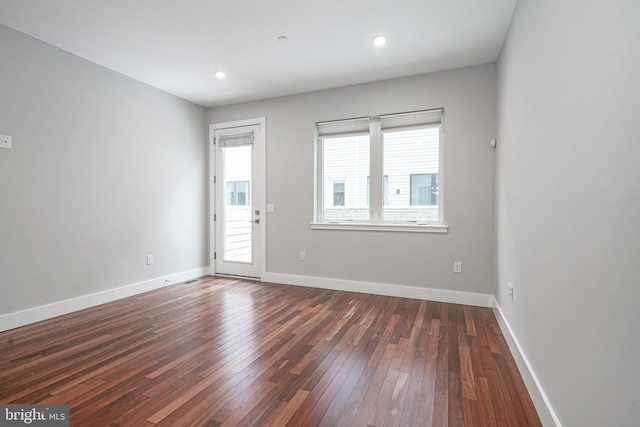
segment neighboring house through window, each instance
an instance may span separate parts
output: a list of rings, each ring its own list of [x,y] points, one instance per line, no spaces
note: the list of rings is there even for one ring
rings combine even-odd
[[[333,186],[333,206],[345,206],[345,181],[335,181],[334,179]]]
[[[410,204],[414,206],[431,206],[438,205],[438,195],[439,191],[438,178],[438,173],[432,173],[428,174],[410,174]]]
[[[244,206],[249,205],[249,181],[229,181],[225,184],[227,184],[226,195],[226,199],[227,205],[240,205]]]

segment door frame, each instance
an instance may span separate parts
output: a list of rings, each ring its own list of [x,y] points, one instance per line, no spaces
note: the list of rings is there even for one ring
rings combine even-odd
[[[209,129],[209,140],[207,145],[209,154],[208,165],[209,207],[208,214],[209,240],[208,245],[209,275],[216,275],[216,261],[213,256],[216,250],[216,225],[214,221],[214,215],[216,212],[216,187],[214,182],[216,174],[216,148],[214,145],[215,131],[220,129],[249,126],[259,126],[259,131],[254,137],[255,160],[259,166],[257,176],[252,179],[255,180],[254,189],[257,185],[262,193],[262,198],[259,207],[261,213],[259,226],[260,232],[260,240],[259,244],[260,252],[259,256],[260,268],[260,280],[266,274],[266,167],[266,121],[265,117],[210,124]]]

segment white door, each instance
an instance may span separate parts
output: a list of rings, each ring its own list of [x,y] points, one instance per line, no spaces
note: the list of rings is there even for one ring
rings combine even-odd
[[[215,203],[213,223],[215,228],[214,261],[215,273],[219,274],[260,278],[263,260],[262,234],[264,211],[262,213],[264,173],[264,125],[260,123],[240,126],[233,123],[213,125],[215,169],[214,173]]]

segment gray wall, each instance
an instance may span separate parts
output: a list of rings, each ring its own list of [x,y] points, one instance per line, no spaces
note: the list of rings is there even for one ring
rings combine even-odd
[[[495,282],[493,244],[494,152],[487,143],[495,136],[495,113],[496,69],[494,64],[380,82],[210,109],[208,113],[208,123],[217,123],[266,116],[267,202],[275,204],[276,212],[267,216],[267,272],[425,287],[469,292],[491,293]],[[330,120],[427,109],[445,107],[445,219],[450,228],[447,235],[380,232],[311,230],[309,226],[313,219],[314,199],[314,142],[315,122]],[[453,263],[456,259],[463,262],[463,275],[453,274]],[[306,262],[298,261],[298,251],[306,251]]]
[[[640,340],[635,332],[640,321],[640,281],[637,270],[640,257],[640,141],[638,130],[640,107],[640,2],[618,0],[596,1],[519,0],[499,65],[497,177],[497,222],[498,274],[497,299],[563,426],[637,426],[640,418],[638,353]],[[514,304],[505,297],[507,281],[514,285]]]
[[[204,109],[86,61],[0,25],[0,133],[13,136],[13,149],[0,151],[0,315],[205,266],[207,262],[206,185],[206,125]],[[146,266],[146,254],[154,254],[154,265]]]

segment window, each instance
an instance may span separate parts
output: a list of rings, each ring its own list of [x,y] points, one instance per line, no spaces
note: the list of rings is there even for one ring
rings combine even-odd
[[[333,186],[333,206],[345,206],[345,185],[344,181],[338,182],[334,181]]]
[[[440,164],[443,109],[318,123],[318,172],[316,194],[317,205],[316,223],[334,223],[357,222],[367,224],[396,224],[435,225],[442,224],[440,184]]]
[[[321,173],[322,201],[321,215],[324,221],[331,222],[356,221],[369,220],[369,209],[367,197],[367,180],[369,175],[370,151],[370,145],[367,122],[359,123],[352,123],[348,121],[347,125],[324,137],[321,146],[322,165],[320,169]]]
[[[240,205],[244,206],[249,205],[249,181],[227,181],[226,186],[226,199],[227,205]]]
[[[411,174],[410,179],[410,204],[413,206],[438,206],[438,174],[434,173],[430,174]]]

